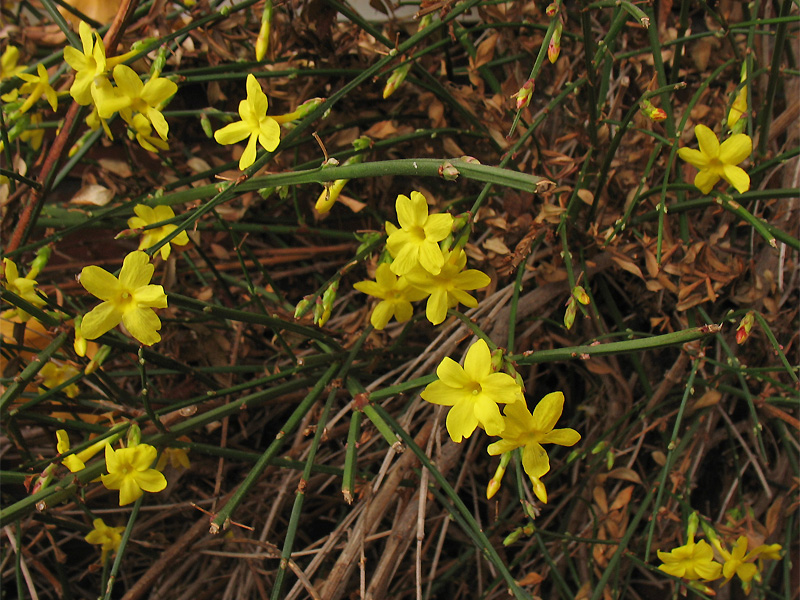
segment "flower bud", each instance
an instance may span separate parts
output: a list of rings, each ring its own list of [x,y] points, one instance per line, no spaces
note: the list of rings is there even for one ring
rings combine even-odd
[[[749,311],[741,321],[736,332],[736,338],[737,344],[743,344],[748,338],[754,322],[754,311]]]
[[[573,288],[572,293],[572,297],[579,302],[584,305],[588,305],[590,303],[590,299],[587,293],[583,287],[578,285]]]
[[[654,122],[659,122],[663,121],[667,118],[667,114],[663,109],[656,107],[649,101],[645,99],[640,102],[640,112],[649,119]]]
[[[204,111],[200,117],[200,121],[201,127],[203,131],[209,139],[213,138],[213,134],[214,134],[212,125],[208,116]]]
[[[138,445],[141,441],[141,431],[139,426],[136,422],[132,422],[129,428],[127,433],[126,444],[128,448],[134,447]]]
[[[516,108],[519,110],[527,106],[530,102],[535,86],[534,79],[528,79],[519,91],[511,96],[512,98],[516,98]]]
[[[411,62],[408,62],[398,67],[391,73],[383,90],[383,99],[386,99],[394,93],[400,86],[404,82],[412,64]]]
[[[84,370],[85,375],[89,375],[95,372],[111,354],[111,347],[107,345],[104,345],[100,347]]]
[[[558,3],[554,3],[556,2],[550,4],[546,7],[545,12],[546,16],[551,17],[551,18],[557,15],[559,11],[559,8]]]
[[[261,25],[255,46],[255,53],[256,61],[261,62],[264,58],[268,49],[271,26],[272,9],[273,7],[271,0],[266,1],[262,15]]]
[[[344,187],[349,180],[347,179],[339,179],[327,185],[320,194],[315,204],[315,210],[320,214],[327,214],[331,209],[335,203]]]
[[[565,326],[569,331],[574,323],[577,312],[577,304],[574,298],[570,297],[568,301],[564,317],[564,323]]]
[[[30,270],[25,278],[28,279],[35,279],[39,272],[46,266],[52,252],[52,248],[48,245],[40,248],[31,264]]]
[[[508,535],[504,538],[503,542],[502,542],[504,546],[508,546],[514,543],[522,536],[523,530],[521,527],[518,527]]]
[[[560,41],[563,29],[563,25],[560,20],[558,20],[548,46],[548,58],[551,63],[555,63],[559,55],[561,47]]]
[[[307,313],[311,306],[309,295],[299,301],[295,309],[294,316],[295,319],[299,319]]]
[[[438,173],[440,177],[447,181],[454,181],[458,178],[459,174],[458,170],[448,160],[439,166]]]
[[[151,66],[150,73],[151,79],[157,78],[161,73],[166,63],[167,53],[167,49],[166,45],[162,45],[156,52],[156,57]]]

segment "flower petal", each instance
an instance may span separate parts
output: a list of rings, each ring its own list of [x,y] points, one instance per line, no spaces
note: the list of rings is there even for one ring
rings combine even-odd
[[[426,317],[433,325],[437,325],[443,322],[447,315],[447,293],[441,289],[436,289],[431,294],[426,305]]]
[[[474,413],[480,424],[489,436],[500,436],[504,429],[504,421],[500,413],[498,405],[485,394],[479,394],[473,402],[474,408]]]
[[[748,174],[744,170],[737,166],[726,164],[723,167],[723,178],[729,183],[740,193],[744,193],[750,189],[750,179]]]
[[[441,213],[437,214],[429,215],[424,225],[424,229],[427,241],[438,242],[446,238],[452,232],[453,218],[450,213]]]
[[[505,373],[492,373],[481,379],[480,384],[483,392],[496,403],[516,403],[524,399],[521,388],[511,376]]]
[[[440,380],[445,384],[453,388],[462,388],[469,384],[471,380],[470,376],[466,372],[458,363],[449,357],[445,357],[439,365],[436,372]]]
[[[119,282],[116,277],[104,269],[94,265],[83,267],[79,279],[81,284],[88,292],[102,300],[109,300],[118,296],[121,290]],[[7,279],[8,277],[8,265],[7,268]]]
[[[247,99],[248,104],[256,117],[259,118],[267,113],[268,106],[268,102],[266,94],[263,91],[258,81],[253,74],[248,74],[246,81]]]
[[[120,494],[119,499],[119,506],[123,506],[133,502],[143,495],[143,491],[137,484],[133,476],[128,475],[123,477],[119,490]]]
[[[481,339],[471,345],[466,355],[463,370],[468,378],[473,381],[478,382],[483,386],[483,380],[492,372],[491,353],[485,340]]]
[[[238,121],[229,124],[215,132],[214,137],[217,142],[222,145],[228,145],[236,143],[246,138],[252,133],[248,124],[243,121]]]
[[[428,402],[448,406],[453,406],[466,400],[470,401],[463,388],[457,388],[449,386],[441,381],[435,381],[428,385],[421,394],[421,397]]]
[[[540,478],[550,471],[549,458],[544,448],[538,442],[532,442],[527,444],[523,450],[523,454],[522,461],[525,472],[532,478]]]
[[[541,440],[542,443],[550,443],[565,446],[572,446],[578,442],[581,438],[580,434],[572,428],[564,428],[562,429],[555,429],[545,434]]]
[[[441,271],[444,262],[444,258],[441,249],[437,243],[426,240],[419,247],[418,255],[420,264],[425,270],[434,275],[438,275]]]
[[[558,391],[547,394],[537,405],[533,412],[533,426],[536,431],[544,433],[550,432],[554,427],[563,412],[564,396],[562,392]]]
[[[81,325],[81,332],[83,337],[88,340],[92,340],[97,338],[109,331],[118,325],[122,319],[122,313],[112,302],[103,302],[84,316]]]
[[[248,168],[255,162],[257,153],[256,147],[257,141],[257,134],[253,133],[249,138],[245,149],[240,158],[238,168],[243,171]]]
[[[410,272],[415,266],[419,264],[419,247],[410,243],[406,243],[398,252],[390,266],[391,271],[397,275],[404,275]],[[391,248],[388,249],[392,252]]]
[[[710,169],[706,169],[698,172],[695,177],[694,184],[703,194],[708,194],[720,178],[716,171]]]
[[[678,154],[681,159],[690,164],[696,168],[701,170],[706,168],[709,162],[708,158],[701,152],[694,149],[683,147],[678,150]]]
[[[752,152],[752,141],[750,137],[745,134],[735,134],[726,140],[721,144],[719,158],[721,162],[727,165],[737,165],[749,157]]]
[[[134,338],[144,345],[152,345],[160,341],[161,337],[158,331],[161,327],[161,322],[155,312],[150,308],[140,308],[126,311],[122,317],[122,321],[126,328]]]
[[[258,137],[259,143],[268,151],[272,152],[277,148],[280,142],[280,125],[273,119],[269,117],[265,117],[260,120],[259,136]]]
[[[166,488],[167,482],[165,476],[160,472],[154,469],[150,469],[138,473],[134,476],[136,484],[145,491],[153,493],[160,492]]]
[[[160,285],[151,284],[140,287],[134,291],[134,297],[135,301],[139,307],[150,307],[165,308],[168,306],[167,301],[167,297],[162,286]]]
[[[451,438],[455,443],[460,443],[463,438],[469,438],[478,426],[478,418],[476,417],[472,402],[459,402],[452,407],[448,412],[446,419],[446,427]]]
[[[718,139],[711,129],[704,125],[700,124],[695,127],[694,131],[698,141],[700,152],[704,154],[708,159],[717,158],[719,155],[720,147]]]
[[[454,287],[464,290],[473,290],[482,288],[488,286],[491,282],[491,278],[480,270],[474,269],[469,269],[460,273],[453,278]]]
[[[428,216],[428,209],[424,196],[417,192],[411,192],[411,198],[404,195],[398,195],[395,205],[399,224],[402,229],[409,230],[416,227],[422,227]]]
[[[155,267],[150,262],[149,256],[144,252],[136,250],[130,253],[125,257],[122,268],[120,272],[119,280],[122,287],[127,290],[132,291],[149,284],[154,272]]]
[[[383,330],[387,325],[393,314],[393,307],[391,303],[387,301],[381,301],[376,305],[371,314],[370,321],[373,327],[378,330]]]

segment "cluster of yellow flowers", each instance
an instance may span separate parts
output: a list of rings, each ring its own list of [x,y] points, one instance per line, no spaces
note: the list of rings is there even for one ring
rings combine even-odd
[[[723,577],[726,585],[735,575],[741,580],[744,591],[748,594],[753,580],[759,581],[764,559],[780,560],[782,548],[780,544],[758,545],[748,552],[749,541],[746,535],[739,536],[730,552],[711,527],[703,522],[702,527],[711,544],[704,540],[695,541],[699,518],[696,512],[689,516],[687,531],[687,542],[683,545],[675,548],[669,552],[657,551],[658,557],[663,563],[658,568],[667,574],[693,582],[711,582]],[[711,590],[704,590],[712,594]]]
[[[132,134],[143,148],[153,152],[167,149],[168,124],[161,111],[161,105],[175,94],[178,85],[154,72],[145,83],[131,67],[121,63],[131,57],[133,53],[107,58],[104,44],[100,36],[83,21],[79,25],[79,33],[82,45],[82,51],[69,46],[64,49],[64,60],[77,72],[69,92],[73,99],[82,106],[93,106],[93,111],[86,123],[94,130],[102,125],[107,135],[112,136],[105,121],[118,113],[131,128]],[[112,85],[109,75],[110,71],[116,86]],[[153,128],[158,137],[153,136]]]
[[[400,228],[388,222],[385,226],[388,234],[386,245],[392,263],[382,263],[376,268],[375,281],[366,280],[355,284],[356,289],[381,300],[371,314],[371,324],[377,329],[383,329],[393,315],[398,322],[406,322],[414,314],[410,303],[427,297],[426,316],[432,324],[437,325],[445,320],[448,308],[456,307],[459,303],[472,308],[477,307],[477,300],[467,292],[485,287],[492,281],[485,273],[474,269],[466,269],[466,254],[462,248],[442,249],[439,244],[451,234],[454,220],[449,213],[429,214],[426,198],[419,192],[413,191],[410,196],[399,195],[395,201]]]

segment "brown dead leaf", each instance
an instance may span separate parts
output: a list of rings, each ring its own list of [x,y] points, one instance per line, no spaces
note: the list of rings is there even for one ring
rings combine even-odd
[[[634,486],[627,486],[621,490],[610,507],[611,511],[621,510],[627,506],[630,502],[634,488]]]
[[[475,58],[474,65],[476,69],[484,65],[493,60],[497,43],[500,36],[499,32],[495,31],[492,35],[478,45]]]
[[[612,259],[618,266],[624,270],[629,272],[637,276],[642,279],[645,279],[641,271],[638,266],[631,261],[628,257],[620,255],[616,255],[612,255]]]
[[[500,255],[505,255],[510,253],[509,249],[503,242],[500,238],[496,237],[491,237],[486,240],[482,245],[484,249],[494,252]]]
[[[597,478],[598,482],[601,483],[610,478],[623,480],[638,484],[642,483],[641,479],[637,473],[630,468],[622,467],[618,467],[604,474],[599,475]]]
[[[535,572],[529,572],[516,582],[521,586],[529,586],[538,584],[542,582],[545,578],[541,575]]]
[[[602,486],[595,486],[592,491],[593,499],[595,504],[597,505],[601,512],[605,514],[608,513],[608,505],[606,492]]]
[[[82,206],[105,206],[111,201],[114,195],[111,190],[103,186],[95,184],[91,184],[81,188],[70,200],[70,204]]]

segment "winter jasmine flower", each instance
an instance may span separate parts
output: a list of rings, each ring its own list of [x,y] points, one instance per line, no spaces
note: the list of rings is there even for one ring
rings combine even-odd
[[[40,370],[39,375],[43,378],[42,385],[49,389],[55,388],[71,379],[80,372],[77,368],[67,363],[63,364],[57,364],[51,360]],[[79,387],[74,383],[65,388],[63,391],[69,398],[75,398],[79,392]]]
[[[95,99],[100,117],[104,119],[110,118],[115,112],[119,112],[126,121],[131,123],[135,113],[143,115],[151,124],[163,141],[167,139],[169,128],[168,123],[158,107],[177,92],[177,84],[165,78],[157,77],[151,77],[146,83],[142,82],[138,74],[127,65],[119,64],[113,68],[113,78],[117,85],[115,98],[111,96],[107,88],[102,89],[99,97],[96,93]]]
[[[170,220],[175,218],[175,214],[171,206],[161,205],[153,207],[139,204],[134,207],[135,216],[128,219],[128,227],[135,229],[141,229],[158,222]],[[142,250],[154,246],[178,227],[173,224],[165,224],[158,227],[144,229],[139,247]],[[182,246],[188,244],[189,240],[187,233],[182,231],[168,243],[160,248],[161,257],[165,260],[169,257],[171,250],[171,244]]]
[[[238,111],[241,121],[231,123],[214,133],[214,138],[219,144],[227,145],[236,143],[249,137],[245,150],[240,158],[239,169],[244,170],[255,162],[256,156],[256,143],[260,144],[266,151],[274,151],[280,143],[280,126],[276,120],[266,115],[268,107],[268,100],[256,78],[252,74],[248,74],[246,82],[247,98],[239,103]]]
[[[719,578],[723,567],[714,560],[714,553],[712,547],[704,540],[695,543],[695,535],[699,521],[697,514],[693,512],[689,518],[687,530],[687,543],[668,552],[657,551],[658,558],[664,563],[657,568],[673,576],[690,580],[701,580],[709,581]]]
[[[18,114],[22,114],[29,110],[40,97],[44,96],[54,112],[57,110],[58,101],[56,92],[50,85],[47,71],[43,64],[39,63],[37,67],[37,75],[21,73],[17,76],[27,82],[19,88],[20,93],[30,95],[18,110]]]
[[[119,62],[121,57],[107,61],[105,49],[102,39],[87,23],[81,21],[79,25],[79,34],[82,46],[82,52],[71,46],[64,47],[64,60],[76,72],[74,80],[69,93],[77,103],[83,106],[91,105],[93,101],[92,90],[99,78],[105,79],[105,74],[108,68],[113,67],[115,62]]]
[[[427,203],[424,196],[416,191],[412,191],[410,197],[399,195],[396,200],[396,210],[400,227],[399,229],[390,223],[386,222],[387,240],[387,249],[394,259],[390,269],[397,275],[405,275],[418,265],[431,274],[439,274],[444,263],[444,258],[438,244],[451,233],[454,218],[448,213],[429,215]]]
[[[85,462],[89,460],[102,450],[109,443],[109,439],[106,438],[93,444],[87,448],[77,453],[64,457],[62,463],[73,473],[77,472],[85,468]],[[56,432],[57,440],[57,452],[61,455],[70,451],[70,441],[66,430],[61,429]]]
[[[17,265],[10,259],[4,257],[4,269],[5,281],[3,285],[6,289],[28,302],[28,303],[37,307],[43,307],[47,302],[38,295],[36,289],[37,283],[32,277],[32,272],[25,278],[19,276]],[[21,320],[26,322],[32,316],[20,309],[15,309]]]
[[[93,519],[93,530],[83,538],[89,543],[102,546],[102,561],[104,564],[109,553],[115,554],[117,551],[121,542],[122,533],[126,530],[124,526],[111,527],[107,526],[101,518]]]
[[[81,323],[81,332],[83,337],[90,340],[97,338],[122,322],[133,337],[145,345],[151,345],[161,340],[158,331],[162,324],[152,308],[167,308],[167,298],[161,285],[151,285],[150,281],[154,272],[154,268],[145,252],[133,251],[126,256],[120,274],[119,279],[102,268],[93,265],[85,267],[81,272],[80,281],[84,288],[103,302],[84,316]]]
[[[461,248],[443,253],[443,264],[438,274],[434,275],[421,268],[414,269],[407,274],[407,278],[410,283],[430,295],[426,307],[426,316],[432,324],[437,325],[445,320],[448,308],[455,307],[460,303],[472,309],[478,305],[477,300],[467,292],[485,287],[491,283],[490,277],[481,271],[473,269],[464,270],[466,263],[466,255]]]
[[[720,144],[715,134],[705,125],[699,124],[694,129],[700,149],[680,148],[678,152],[680,158],[694,166],[699,170],[693,183],[703,194],[708,194],[721,177],[728,182],[740,193],[744,193],[750,189],[750,179],[747,173],[737,165],[748,157],[752,151],[752,141],[750,137],[744,134],[735,134]]]
[[[23,65],[18,65],[19,55],[19,49],[13,46],[8,45],[0,58],[0,83],[8,79],[18,77],[25,69]],[[1,96],[0,97],[4,102],[11,102],[17,99],[19,90],[15,89],[10,92]]]
[[[471,346],[466,355],[463,368],[449,357],[444,358],[437,369],[438,380],[428,385],[420,396],[428,402],[452,407],[446,416],[446,426],[451,439],[457,443],[470,436],[478,426],[484,428],[487,434],[496,436],[503,432],[504,422],[497,403],[511,403],[524,402],[522,390],[515,380],[510,375],[493,371],[491,353],[486,342],[480,340]]]
[[[108,443],[105,447],[106,468],[109,474],[101,476],[101,481],[108,490],[120,490],[119,505],[122,506],[133,502],[143,495],[143,491],[154,493],[165,489],[167,482],[163,474],[157,470],[151,467],[157,456],[156,448],[147,444],[140,444],[114,451]]]
[[[168,462],[173,469],[189,469],[191,465],[188,456],[188,449],[184,448],[165,448],[162,452],[158,460],[156,467],[157,471],[162,471]]]
[[[410,285],[405,277],[397,277],[391,270],[389,264],[381,263],[377,268],[374,281],[365,280],[354,284],[354,288],[361,292],[381,299],[372,312],[370,321],[374,328],[379,330],[383,330],[393,315],[399,323],[409,320],[413,313],[411,302],[423,299],[427,293]]]
[[[504,421],[505,425],[501,434],[502,439],[490,445],[488,451],[490,455],[503,454],[517,448],[523,448],[522,457],[523,468],[533,483],[535,493],[543,503],[547,502],[546,489],[540,479],[550,470],[549,458],[542,444],[550,443],[565,446],[572,446],[580,440],[580,434],[571,428],[553,429],[563,411],[564,395],[561,391],[548,394],[538,403],[532,415],[524,401],[506,405],[504,411],[505,417]]]

